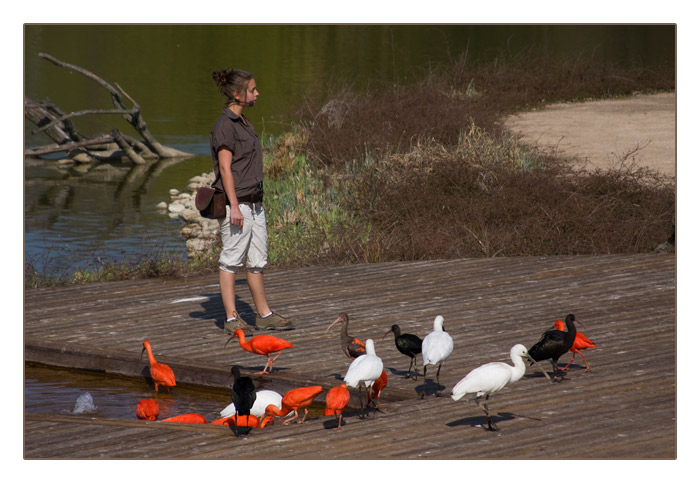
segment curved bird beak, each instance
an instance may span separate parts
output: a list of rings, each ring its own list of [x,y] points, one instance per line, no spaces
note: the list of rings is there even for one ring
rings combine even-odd
[[[541,365],[530,356],[526,355],[522,357],[526,359],[537,366],[545,376],[547,380],[551,380],[551,379],[547,372],[543,369]]]
[[[225,348],[229,341],[233,339],[237,336],[233,335],[225,342],[224,346]]]
[[[329,325],[326,331],[327,333],[329,329],[330,331],[330,328],[334,326],[335,324],[341,320],[341,319],[339,316],[333,323]]]
[[[142,361],[143,355],[143,353],[146,351],[145,346],[142,350],[140,358]]]
[[[386,337],[388,335],[393,332],[392,329],[390,329],[383,335],[382,339]]]

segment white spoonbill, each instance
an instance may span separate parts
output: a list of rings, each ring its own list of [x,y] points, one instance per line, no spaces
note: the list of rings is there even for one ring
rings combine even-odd
[[[524,358],[534,362],[525,346],[521,344],[515,344],[510,351],[510,357],[513,362],[514,367],[502,362],[492,362],[484,364],[472,370],[453,387],[451,398],[456,401],[469,393],[476,393],[475,402],[486,414],[488,425],[488,430],[493,431],[498,430],[490,415],[486,402],[491,394],[501,389],[510,383],[514,383],[522,378],[526,370]],[[547,380],[549,377],[543,369]],[[485,396],[484,401],[479,400]]]
[[[272,390],[261,390],[256,392],[256,398],[254,404],[250,410],[250,414],[255,416],[259,419],[262,419],[265,414],[265,410],[268,405],[273,404],[281,410],[282,408],[282,395]],[[233,402],[220,412],[221,417],[224,418],[235,415],[235,406]]]
[[[348,387],[359,388],[359,393],[361,409],[365,409],[362,393],[362,383],[366,389],[371,388],[375,380],[379,379],[383,370],[383,361],[376,355],[374,341],[368,338],[365,344],[366,354],[361,355],[352,361],[345,376],[344,381]],[[367,391],[367,408],[372,401],[371,393]]]
[[[440,314],[434,319],[434,330],[425,337],[422,343],[422,354],[424,370],[424,382],[420,398],[423,399],[425,395],[427,365],[438,365],[436,378],[437,382],[437,390],[436,397],[441,395],[439,380],[440,371],[442,364],[450,355],[453,349],[453,338],[443,329],[444,319]]]

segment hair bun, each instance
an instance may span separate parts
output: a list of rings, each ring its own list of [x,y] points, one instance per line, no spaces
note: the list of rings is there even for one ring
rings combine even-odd
[[[228,83],[230,74],[232,73],[231,69],[225,69],[221,70],[212,72],[212,77],[215,83],[220,87],[225,85]]]

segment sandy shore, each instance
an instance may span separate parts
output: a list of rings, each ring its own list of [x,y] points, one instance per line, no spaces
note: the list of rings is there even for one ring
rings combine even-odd
[[[654,95],[642,95],[621,99],[550,105],[540,110],[523,113],[509,117],[505,125],[515,134],[520,135],[522,140],[545,149],[553,149],[560,154],[577,158],[586,166],[605,168],[615,165],[630,152],[637,150],[632,156],[636,164],[654,169],[666,175],[675,176],[676,170],[676,96],[674,92]]]

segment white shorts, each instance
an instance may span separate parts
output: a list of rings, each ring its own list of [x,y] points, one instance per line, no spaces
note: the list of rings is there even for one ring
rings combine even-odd
[[[236,273],[242,269],[245,261],[246,270],[255,273],[262,272],[267,263],[267,235],[265,214],[262,203],[240,203],[239,207],[244,219],[242,228],[230,224],[230,206],[226,206],[226,216],[219,220],[222,243],[222,248],[219,259],[219,268],[225,272]]]

